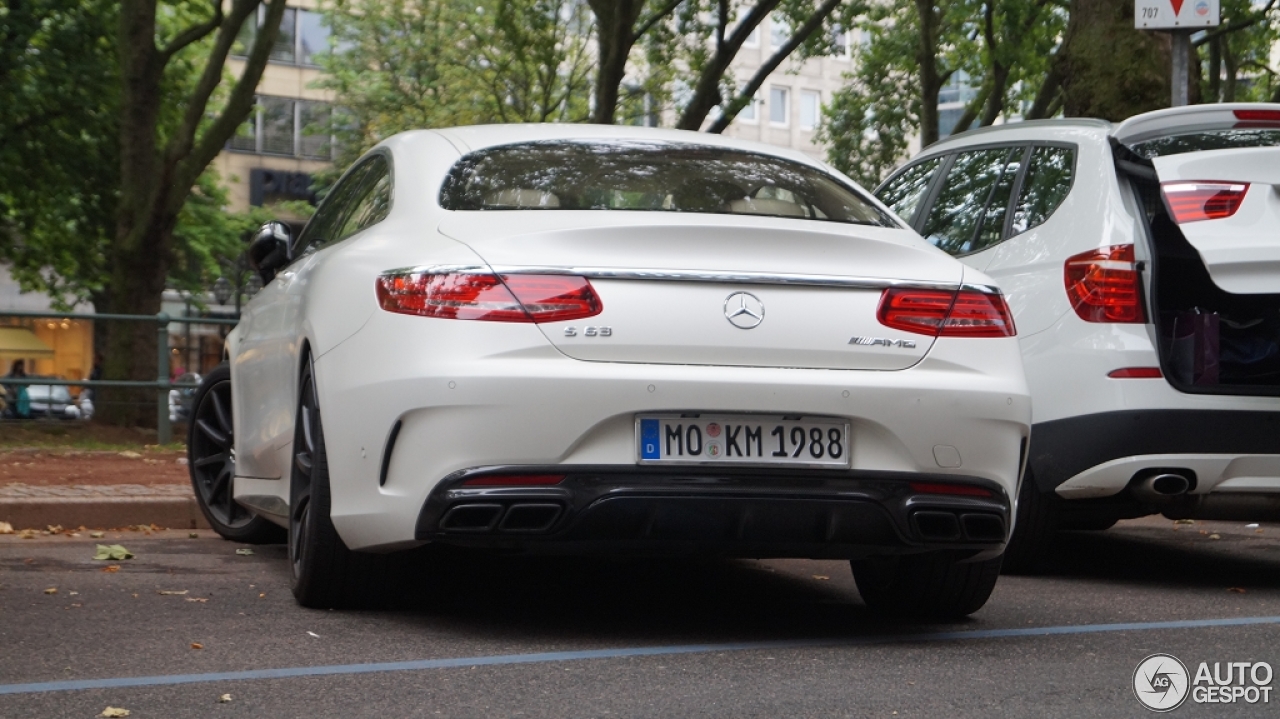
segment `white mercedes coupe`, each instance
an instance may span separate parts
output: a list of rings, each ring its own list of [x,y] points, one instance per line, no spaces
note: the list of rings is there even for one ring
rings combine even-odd
[[[800,153],[706,134],[617,126],[509,125],[408,132],[385,140],[345,172],[296,239],[280,222],[266,225],[247,250],[265,283],[227,339],[227,364],[208,375],[197,394],[189,444],[192,480],[209,523],[228,539],[266,542],[287,528],[296,600],[311,608],[351,605],[379,581],[377,555],[430,542],[517,552],[849,558],[862,599],[874,610],[937,617],[969,614],[984,605],[997,579],[1025,455],[1031,407],[1015,329],[1002,294],[987,278],[925,242],[899,218],[847,178]]]

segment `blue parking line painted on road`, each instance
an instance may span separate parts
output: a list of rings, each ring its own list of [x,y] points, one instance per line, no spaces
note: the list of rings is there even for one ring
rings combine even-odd
[[[484,666],[510,665],[705,653],[834,647],[919,642],[934,642],[1089,634],[1115,632],[1250,626],[1280,623],[1280,616],[1131,623],[1103,624],[899,634],[832,639],[805,639],[588,650],[324,666],[282,668],[212,673],[61,681],[0,685],[0,695],[191,684],[200,683],[342,675]]]

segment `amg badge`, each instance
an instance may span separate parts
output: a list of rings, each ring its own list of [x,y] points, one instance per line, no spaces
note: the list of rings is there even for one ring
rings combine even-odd
[[[863,346],[876,346],[893,347],[907,349],[913,349],[917,346],[915,341],[911,340],[879,338],[875,337],[865,337],[853,336],[847,344]]]

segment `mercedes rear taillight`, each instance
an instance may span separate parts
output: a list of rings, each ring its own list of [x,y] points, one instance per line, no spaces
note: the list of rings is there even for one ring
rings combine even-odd
[[[1141,294],[1140,274],[1137,268],[1133,244],[1102,247],[1067,258],[1064,268],[1064,278],[1067,294],[1073,308],[1079,317],[1087,322],[1112,323],[1142,323],[1146,321]]]
[[[955,291],[903,288],[889,288],[882,296],[878,311],[878,319],[883,325],[904,331],[938,337],[1010,337],[1016,334],[1013,318],[1002,295],[971,289]]]
[[[1161,190],[1167,207],[1172,218],[1179,224],[1206,220],[1227,218],[1233,215],[1241,206],[1249,186],[1244,183],[1210,182],[1179,182],[1162,183]]]
[[[602,312],[602,303],[587,279],[579,276],[453,272],[439,273],[408,271],[388,272],[377,279],[375,287],[379,304],[385,311],[438,318],[507,322],[539,323],[579,319],[593,316]]]

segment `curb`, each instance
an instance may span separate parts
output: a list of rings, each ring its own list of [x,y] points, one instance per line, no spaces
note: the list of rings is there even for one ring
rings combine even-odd
[[[27,528],[41,528],[52,525],[93,529],[104,529],[140,525],[152,525],[173,529],[208,529],[209,525],[201,513],[194,497],[124,497],[48,498],[0,498],[0,521],[9,522],[15,530]]]

